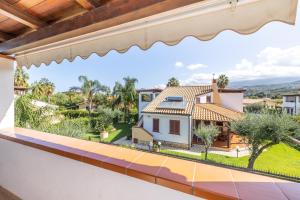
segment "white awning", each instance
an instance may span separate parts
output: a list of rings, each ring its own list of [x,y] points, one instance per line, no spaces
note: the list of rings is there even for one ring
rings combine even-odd
[[[192,36],[204,41],[212,39],[224,30],[231,30],[241,34],[250,34],[255,32],[268,23],[274,21],[278,21],[290,24],[295,24],[297,5],[297,0],[238,0],[221,0],[207,0],[153,16],[145,18],[110,28],[98,31],[77,37],[20,52],[16,52],[16,59],[19,66],[25,66],[29,67],[32,65],[39,66],[44,62],[47,66],[53,61],[59,63],[66,59],[72,62],[77,55],[84,59],[88,58],[93,52],[101,56],[105,56],[110,50],[115,50],[121,53],[125,52],[131,47],[136,45],[145,50],[149,48],[156,42],[160,41],[169,45],[174,45],[180,42],[184,38],[188,36]]]

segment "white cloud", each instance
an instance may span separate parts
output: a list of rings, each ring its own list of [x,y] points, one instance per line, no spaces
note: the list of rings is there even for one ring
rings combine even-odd
[[[185,67],[190,70],[195,70],[201,68],[207,68],[207,65],[201,64],[192,64]]]
[[[274,48],[269,47],[264,49],[257,55],[257,59],[253,62],[247,59],[243,59],[232,68],[226,71],[216,73],[216,77],[224,73],[229,77],[231,81],[252,80],[269,78],[292,77],[300,77],[300,46],[296,46],[291,48],[286,49]],[[187,79],[181,82],[187,85],[204,83],[209,83],[213,75],[209,73],[194,73]]]
[[[184,65],[182,62],[178,61],[175,63],[175,67],[177,68],[181,68],[185,66]]]
[[[185,68],[189,70],[194,70],[202,68],[206,68],[209,66],[200,63],[194,64],[186,65],[182,62],[178,61],[175,63],[175,67],[178,68]]]

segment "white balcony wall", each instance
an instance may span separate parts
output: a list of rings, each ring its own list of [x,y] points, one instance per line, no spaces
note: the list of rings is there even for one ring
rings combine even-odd
[[[18,196],[24,200],[85,200],[142,200],[154,200],[152,199],[163,200],[169,199],[176,200],[199,200],[199,198],[164,187],[154,184],[101,168],[63,157],[33,148],[2,139],[0,139],[0,152],[2,152],[0,158],[0,185]]]
[[[14,61],[4,58],[0,58],[0,129],[9,128],[15,127],[14,126],[14,69],[13,65]]]

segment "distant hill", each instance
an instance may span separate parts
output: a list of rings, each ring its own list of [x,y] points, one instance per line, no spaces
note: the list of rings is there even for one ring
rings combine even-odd
[[[300,87],[300,80],[294,79],[280,78],[282,79],[270,79],[258,80],[248,81],[238,82],[234,82],[230,84],[230,87],[239,88],[244,88],[248,91],[245,94],[246,97],[256,97],[261,98],[265,97],[274,98],[279,98],[283,97],[281,95],[285,93],[292,93],[297,92]]]

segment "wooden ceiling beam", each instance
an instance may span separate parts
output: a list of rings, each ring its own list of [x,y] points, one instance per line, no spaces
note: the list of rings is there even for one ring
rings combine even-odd
[[[92,4],[91,4],[89,0],[76,0],[77,3],[85,9],[90,10],[91,10],[96,7]]]
[[[11,35],[0,31],[0,41],[4,41],[12,39],[14,37]]]
[[[50,43],[55,42],[68,38],[79,36],[91,32],[107,28],[143,18],[188,5],[203,1],[205,0],[131,0],[111,0],[101,6],[73,18],[69,19],[47,26],[41,28],[37,30],[15,38],[0,44],[0,52],[11,53],[29,48],[33,48],[41,45],[45,45]]]
[[[76,0],[77,3],[84,8],[88,10],[91,10],[100,6],[104,4],[110,0]]]
[[[0,0],[0,14],[1,14],[19,22],[30,27],[34,29],[36,29],[45,25],[45,23],[39,19],[31,15],[30,15],[24,11],[19,10],[18,8],[13,5],[10,4],[4,0]]]

